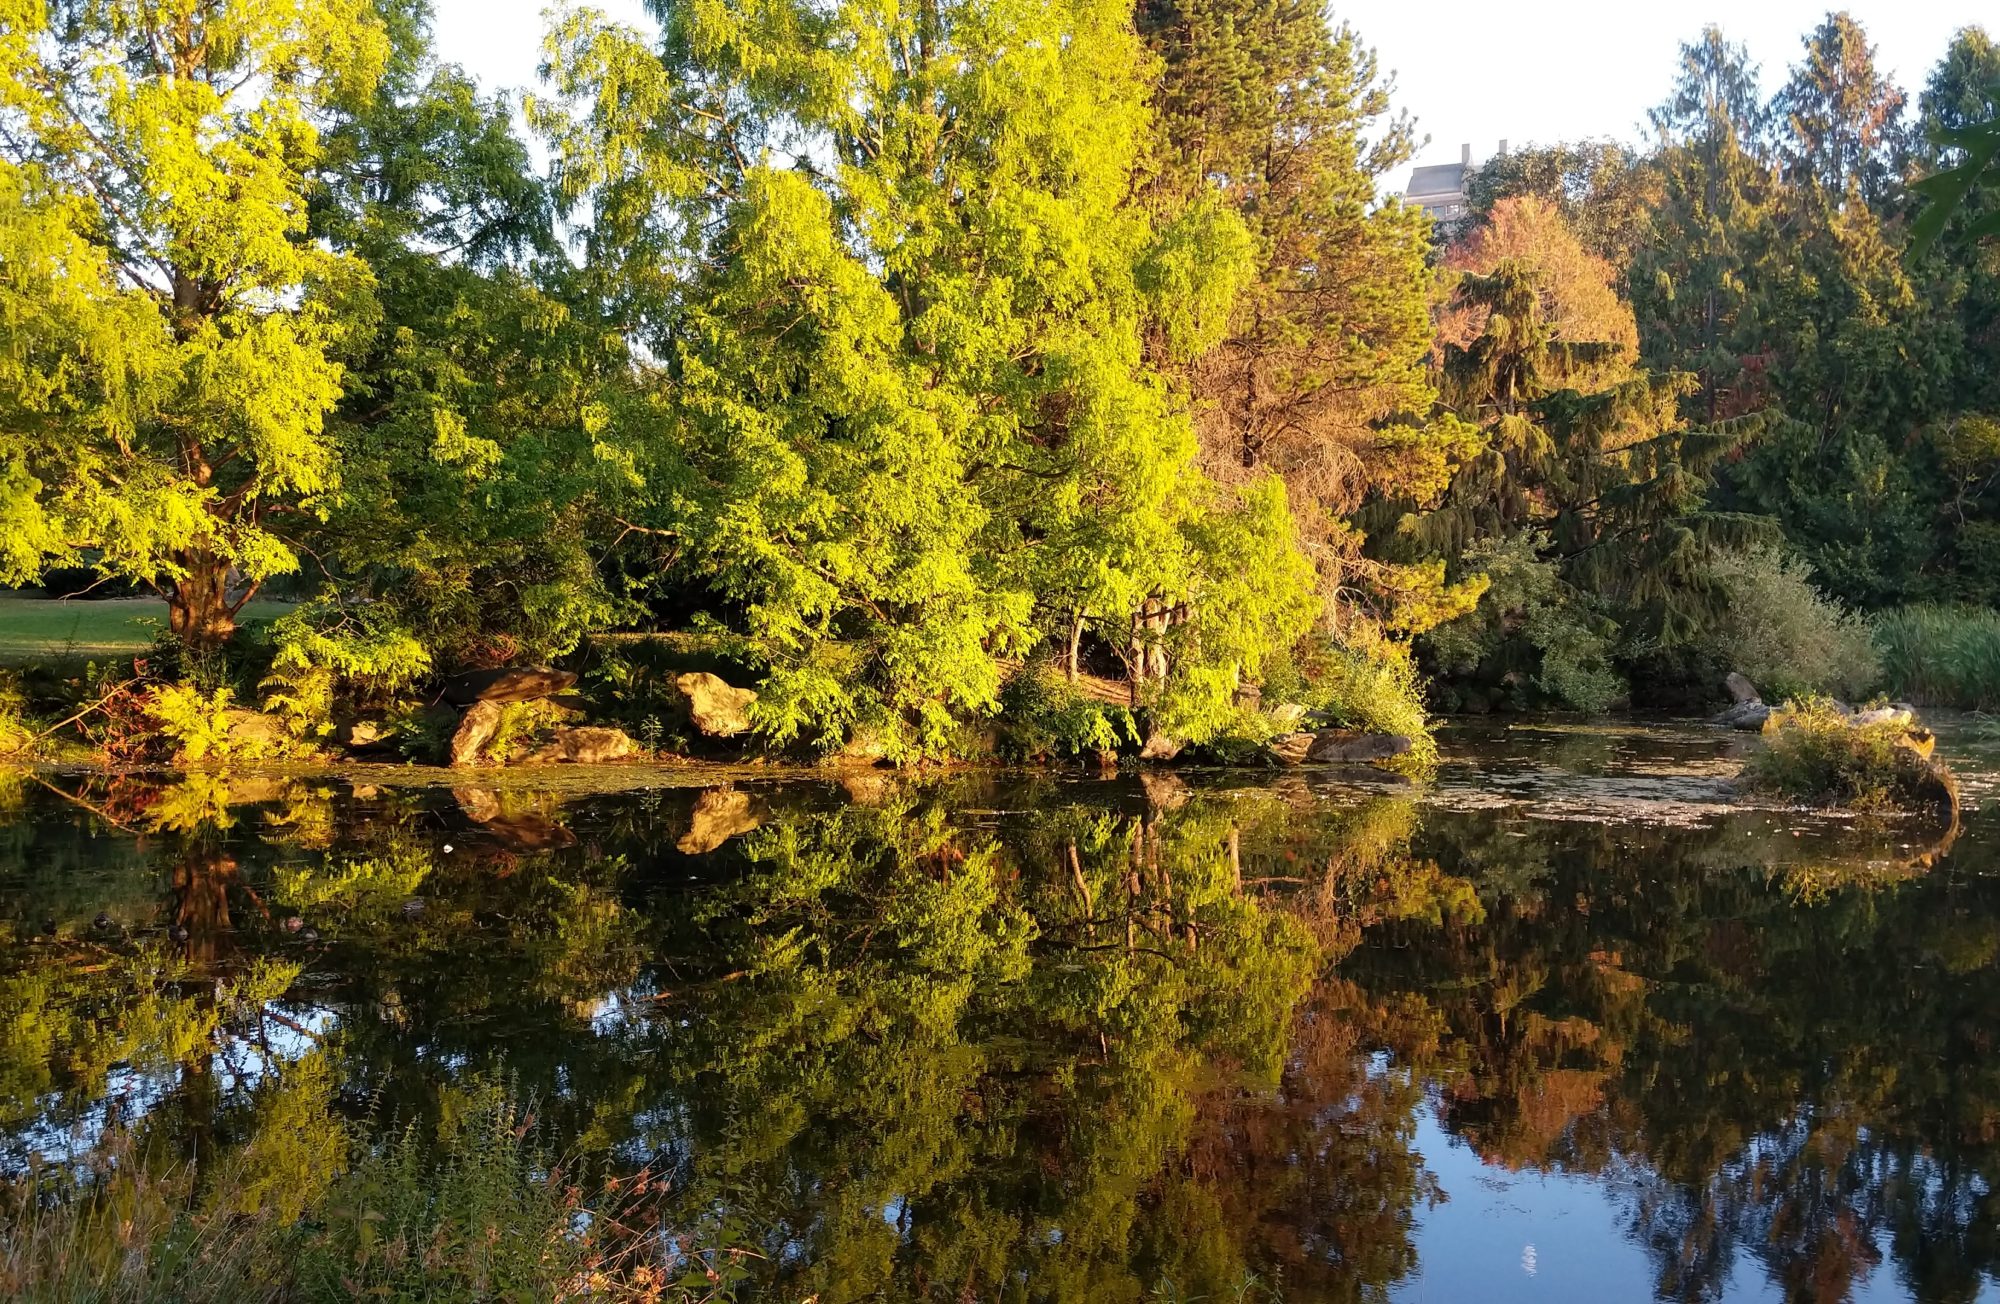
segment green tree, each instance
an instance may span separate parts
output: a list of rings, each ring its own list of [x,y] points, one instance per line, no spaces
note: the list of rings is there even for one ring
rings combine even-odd
[[[1475,224],[1486,221],[1496,205],[1509,198],[1536,197],[1558,209],[1585,249],[1623,271],[1649,242],[1652,215],[1660,200],[1659,177],[1631,147],[1609,139],[1566,142],[1514,150],[1488,160],[1474,170],[1467,184],[1468,214]]]
[[[1702,418],[1711,421],[1753,409],[1762,402],[1746,359],[1756,352],[1755,267],[1774,239],[1771,170],[1765,159],[1766,116],[1746,49],[1726,41],[1717,27],[1709,26],[1698,41],[1682,46],[1680,71],[1669,98],[1648,115],[1658,143],[1649,164],[1660,176],[1661,198],[1651,218],[1651,234],[1634,259],[1628,278],[1644,356],[1651,367],[1690,370],[1698,382],[1691,399]]]
[[[235,612],[262,581],[297,569],[296,522],[324,512],[340,488],[339,457],[323,422],[342,391],[340,352],[368,274],[359,260],[306,239],[307,191],[328,116],[368,96],[387,57],[383,24],[362,0],[301,0],[275,5],[232,0],[180,0],[166,4],[79,0],[13,8],[0,38],[0,269],[0,384],[9,413],[0,442],[0,511],[6,526],[0,580],[28,582],[48,565],[84,560],[105,574],[154,585],[169,598],[171,631],[191,645],[212,645],[231,635]]]
[[[615,506],[635,480],[628,455],[611,441],[610,405],[617,403],[625,352],[558,239],[552,196],[513,126],[514,106],[503,96],[483,97],[462,70],[434,62],[426,9],[416,6],[398,14],[396,55],[371,100],[327,134],[314,192],[314,234],[367,263],[375,280],[374,317],[349,344],[344,395],[328,422],[346,468],[341,499],[309,541],[327,577],[318,606],[297,621],[324,635],[359,629],[377,641],[392,627],[413,633],[429,655],[444,662],[550,656],[569,651],[586,631],[609,622],[615,607],[597,563],[620,531]]]
[[[1523,630],[1540,654],[1543,687],[1581,707],[1609,705],[1607,651],[1584,651],[1567,627],[1600,625],[1599,648],[1621,639],[1629,652],[1686,641],[1722,607],[1723,595],[1705,566],[1709,548],[1750,537],[1760,528],[1752,519],[1711,511],[1706,504],[1715,468],[1752,431],[1749,425],[1690,430],[1677,415],[1678,400],[1692,384],[1684,373],[1653,373],[1619,361],[1620,348],[1608,342],[1562,340],[1545,310],[1535,266],[1509,259],[1487,274],[1464,273],[1454,301],[1483,321],[1479,334],[1464,345],[1446,345],[1440,399],[1456,416],[1480,428],[1484,447],[1458,471],[1439,509],[1396,519],[1393,544],[1459,559],[1478,541],[1525,540],[1546,578],[1495,587],[1465,621],[1489,631],[1472,639],[1477,657],[1450,656],[1465,670],[1493,668],[1517,659]],[[1554,673],[1548,656],[1558,641],[1580,674]],[[1525,601],[1549,616],[1536,628],[1507,604]],[[1463,645],[1471,631],[1444,626],[1437,647]],[[1561,689],[1564,679],[1593,686],[1574,695]]]
[[[995,708],[1004,656],[1024,654],[1052,635],[1075,647],[1084,631],[1124,658],[1136,691],[1194,738],[1219,727],[1237,681],[1299,633],[1307,591],[1281,500],[1219,488],[1198,473],[1187,408],[1142,347],[1156,330],[1196,348],[1204,331],[1187,304],[1227,304],[1250,264],[1241,223],[1219,218],[1155,227],[1129,198],[1143,143],[1145,57],[1125,10],[1106,0],[1069,0],[1046,8],[948,2],[904,12],[773,0],[739,9],[660,4],[657,43],[587,12],[565,16],[550,41],[562,105],[540,105],[570,198],[590,204],[592,274],[647,361],[652,407],[629,414],[652,504],[645,525],[678,545],[682,564],[716,595],[710,611],[741,622],[770,660],[756,715],[767,737],[828,746],[870,732],[899,754],[950,748],[958,721]]]

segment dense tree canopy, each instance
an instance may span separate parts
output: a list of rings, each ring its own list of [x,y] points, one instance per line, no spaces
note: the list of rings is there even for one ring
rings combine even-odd
[[[1450,703],[1474,626],[1534,664],[1564,639],[1608,689],[1669,650],[1696,679],[1718,650],[1740,543],[1783,536],[1770,583],[1811,582],[1857,606],[1999,598],[2000,265],[1990,176],[2000,52],[1981,28],[1962,30],[1914,96],[1885,75],[1851,15],[1829,14],[1773,91],[1719,28],[1687,43],[1643,141],[1534,144],[1473,169],[1467,221],[1443,232],[1387,192],[1417,141],[1362,33],[1292,0],[946,0],[918,7],[656,4],[646,31],[581,8],[552,15],[545,85],[519,104],[435,60],[423,0],[302,0],[254,9],[224,0],[69,0],[8,16],[0,44],[0,580],[78,571],[167,595],[173,636],[195,652],[229,642],[241,604],[273,584],[297,601],[250,676],[319,725],[341,693],[414,710],[426,675],[585,653],[590,635],[623,627],[716,639],[759,690],[752,723],[768,746],[914,759],[976,748],[982,720],[1039,701],[1071,753],[1136,748],[1152,734],[1233,748],[1278,727],[1253,707],[1264,688],[1350,723],[1421,729],[1416,651]]]

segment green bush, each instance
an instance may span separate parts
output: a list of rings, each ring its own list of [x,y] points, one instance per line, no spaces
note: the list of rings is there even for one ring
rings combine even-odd
[[[1863,812],[1918,809],[1934,804],[1941,795],[1934,784],[1950,785],[1949,774],[1930,762],[1926,747],[1907,725],[1891,720],[1857,726],[1826,697],[1811,697],[1773,713],[1764,729],[1764,745],[1748,762],[1743,775],[1753,789],[1810,803]]]
[[[1142,745],[1143,739],[1137,718],[1131,708],[1090,701],[1056,666],[1036,662],[1019,671],[1004,687],[1001,694],[1002,754],[1009,759],[1024,762],[1054,757],[1067,758],[1085,757]]]
[[[325,1164],[279,1185],[247,1154],[226,1154],[204,1177],[183,1166],[152,1172],[130,1133],[112,1133],[88,1165],[33,1170],[0,1186],[0,1289],[7,1298],[34,1301],[344,1301],[358,1298],[436,1301],[593,1299],[688,1304],[726,1299],[745,1278],[742,1251],[711,1244],[730,1235],[725,1228],[694,1244],[664,1227],[653,1198],[664,1189],[643,1173],[623,1179],[592,1178],[585,1164],[557,1160],[538,1147],[532,1109],[489,1081],[446,1089],[436,1126],[409,1126],[374,1144],[336,1127]],[[304,1132],[316,1136],[330,1120],[315,1113]]]
[[[1405,648],[1385,642],[1372,651],[1329,645],[1317,652],[1304,669],[1307,676],[1302,703],[1345,727],[1369,732],[1404,735],[1413,741],[1412,761],[1425,766],[1436,760],[1436,749],[1424,703],[1421,679]]]
[[[1819,693],[1855,699],[1872,689],[1880,679],[1882,667],[1866,620],[1812,586],[1810,566],[1771,547],[1718,554],[1711,573],[1729,591],[1728,609],[1709,636],[1720,663],[1747,676],[1772,702]]]
[[[2000,612],[1985,608],[1967,608],[1920,604],[1881,613],[1874,621],[1874,643],[1881,659],[1883,684],[1892,696],[1919,704],[1989,710],[2000,707]]]
[[[1468,691],[1507,694],[1520,706],[1550,705],[1588,712],[1605,711],[1625,700],[1630,689],[1612,661],[1618,649],[1619,629],[1587,596],[1561,579],[1559,564],[1540,558],[1548,536],[1533,531],[1504,540],[1485,540],[1465,552],[1464,568],[1486,574],[1490,584],[1473,611],[1428,632],[1423,640],[1441,676],[1461,682],[1442,696],[1448,702]],[[1532,687],[1525,695],[1517,689],[1523,683]]]

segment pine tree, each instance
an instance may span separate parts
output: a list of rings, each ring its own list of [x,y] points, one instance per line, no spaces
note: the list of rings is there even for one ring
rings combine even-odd
[[[1775,239],[1771,211],[1773,180],[1764,156],[1767,121],[1748,54],[1711,25],[1697,42],[1682,46],[1680,74],[1668,99],[1649,114],[1658,144],[1651,166],[1660,176],[1661,200],[1652,217],[1652,235],[1634,259],[1628,278],[1647,363],[1654,368],[1685,368],[1697,378],[1691,401],[1701,419],[1712,422],[1762,406],[1750,360],[1760,347],[1753,288],[1755,268]]]

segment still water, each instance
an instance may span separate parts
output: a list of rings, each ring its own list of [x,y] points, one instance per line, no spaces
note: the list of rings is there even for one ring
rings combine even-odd
[[[1435,781],[1233,772],[1112,780],[879,776],[600,792],[412,785],[407,773],[295,779],[0,775],[0,1169],[81,1165],[115,1133],[196,1169],[234,1157],[281,1187],[317,1162],[307,1118],[389,1131],[494,1082],[531,1104],[545,1144],[617,1174],[651,1173],[688,1232],[756,1248],[747,1300],[2000,1300],[2000,804],[1982,809],[1994,760],[1946,735],[1974,801],[1955,836],[1737,802],[1725,787],[1740,739],[1690,727],[1496,729],[1452,735]]]

